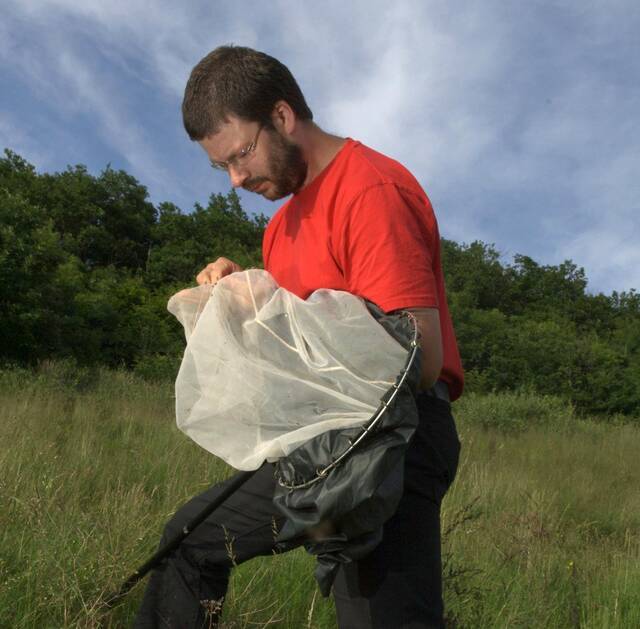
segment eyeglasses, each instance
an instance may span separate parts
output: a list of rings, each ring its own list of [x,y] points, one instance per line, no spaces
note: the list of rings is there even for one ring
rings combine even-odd
[[[237,167],[241,167],[247,164],[254,157],[257,146],[258,137],[265,125],[260,125],[260,126],[253,141],[248,145],[237,153],[225,161],[211,161],[211,166],[215,169],[224,171],[228,171],[231,166]]]

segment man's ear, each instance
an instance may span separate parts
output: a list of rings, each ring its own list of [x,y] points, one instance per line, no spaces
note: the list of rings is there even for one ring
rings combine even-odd
[[[285,100],[281,100],[275,103],[272,114],[272,121],[275,128],[284,134],[289,136],[293,134],[296,128],[297,122],[297,118],[295,113],[290,106]]]

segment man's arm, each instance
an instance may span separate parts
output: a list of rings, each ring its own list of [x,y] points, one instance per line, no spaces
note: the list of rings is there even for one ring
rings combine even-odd
[[[422,350],[423,360],[421,381],[419,387],[420,390],[426,390],[433,386],[439,377],[443,364],[443,354],[439,313],[438,308],[407,308],[403,310],[411,312],[416,318],[420,340],[419,341]]]

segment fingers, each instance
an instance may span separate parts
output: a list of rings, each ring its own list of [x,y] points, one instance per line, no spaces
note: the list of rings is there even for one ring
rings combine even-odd
[[[196,277],[196,281],[199,285],[206,284],[214,284],[222,278],[232,273],[244,270],[240,266],[228,259],[220,256],[216,261],[208,264]]]

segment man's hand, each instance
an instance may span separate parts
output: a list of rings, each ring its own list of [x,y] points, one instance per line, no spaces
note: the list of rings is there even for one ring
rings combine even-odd
[[[235,272],[244,271],[240,266],[228,259],[220,256],[215,262],[210,263],[196,276],[196,280],[199,285],[206,284],[215,284],[223,277]]]

